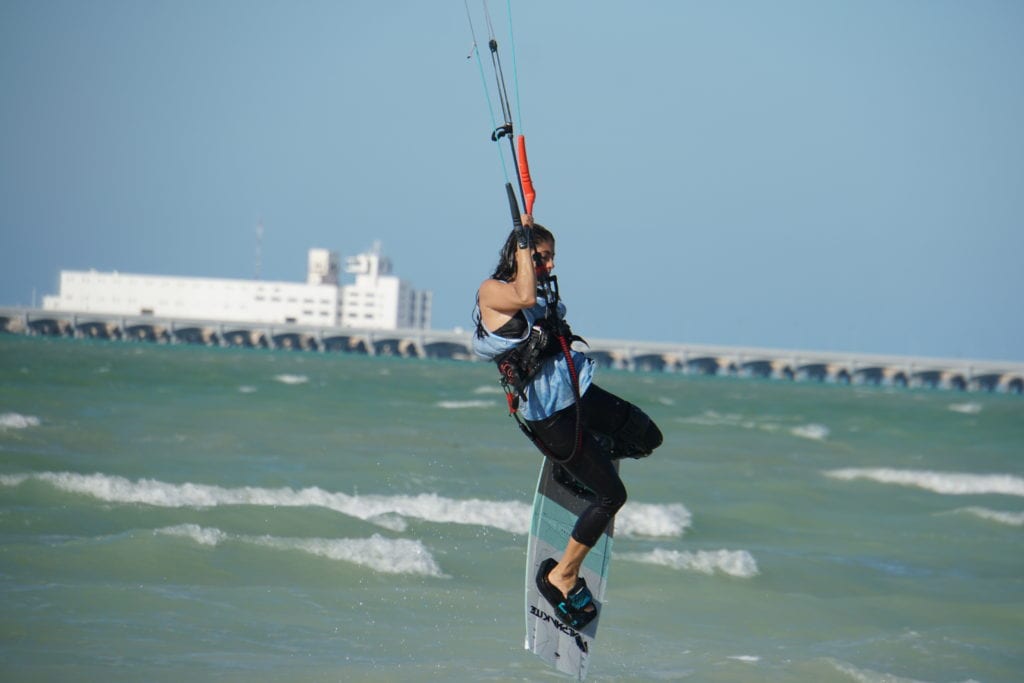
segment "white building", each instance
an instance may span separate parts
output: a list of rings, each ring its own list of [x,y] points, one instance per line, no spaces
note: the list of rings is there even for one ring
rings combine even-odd
[[[371,252],[348,259],[347,272],[356,274],[356,284],[338,286],[339,260],[337,253],[322,249],[310,249],[306,283],[214,278],[180,277],[89,271],[60,271],[60,294],[44,297],[43,306],[45,310],[217,321],[221,322],[288,323],[329,327],[342,326],[381,329],[410,328],[429,329],[431,320],[431,292],[414,290],[408,283],[391,274],[391,262],[381,255],[378,243]]]
[[[406,328],[430,328],[432,292],[414,290],[410,285],[391,274],[392,265],[390,260],[380,254],[380,243],[375,243],[372,251],[349,258],[346,263],[346,272],[356,276],[354,285],[343,286],[341,310],[342,316],[340,323],[344,326],[383,329]]]

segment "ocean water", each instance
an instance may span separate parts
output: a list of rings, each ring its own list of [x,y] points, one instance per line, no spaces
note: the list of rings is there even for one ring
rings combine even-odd
[[[524,650],[523,586],[527,523],[540,460],[506,415],[493,368],[486,364],[0,336],[0,681],[548,681],[560,678]],[[644,681],[900,683],[1007,682],[1024,680],[1024,400],[1015,396],[600,371],[597,382],[645,407],[663,429],[666,444],[649,459],[622,464],[630,500],[619,516],[607,601],[588,681]]]

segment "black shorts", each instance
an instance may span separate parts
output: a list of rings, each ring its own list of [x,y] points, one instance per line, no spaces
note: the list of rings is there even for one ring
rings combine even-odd
[[[572,533],[573,538],[584,545],[593,547],[611,520],[626,501],[627,493],[613,460],[623,457],[643,457],[662,444],[662,434],[653,421],[634,405],[592,384],[581,398],[579,415],[575,404],[543,420],[527,422],[529,427],[545,446],[552,458],[579,483],[594,494],[593,502],[579,517]],[[577,419],[583,431],[580,447],[574,451],[577,439]]]

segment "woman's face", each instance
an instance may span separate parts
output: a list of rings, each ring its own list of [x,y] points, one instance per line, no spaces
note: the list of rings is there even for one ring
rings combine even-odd
[[[535,271],[538,278],[543,278],[550,274],[554,267],[555,252],[553,243],[549,241],[542,241],[535,244],[535,251],[534,255]]]

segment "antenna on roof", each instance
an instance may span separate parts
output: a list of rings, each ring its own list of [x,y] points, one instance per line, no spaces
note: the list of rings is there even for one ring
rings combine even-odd
[[[262,255],[262,245],[264,229],[263,221],[261,216],[256,227],[256,243],[254,271],[256,281],[261,279]]]

